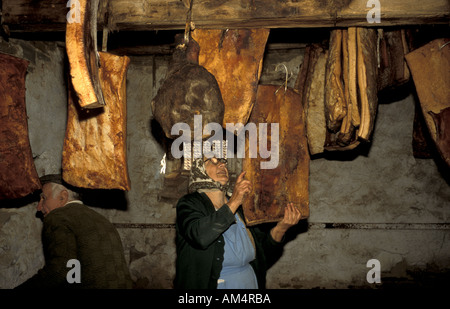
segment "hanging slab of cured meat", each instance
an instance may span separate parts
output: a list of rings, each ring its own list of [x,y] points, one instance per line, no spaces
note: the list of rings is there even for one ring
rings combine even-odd
[[[449,167],[450,165],[450,106],[444,109],[438,114],[430,113],[435,123],[436,129],[436,144],[439,152],[444,160]]]
[[[171,131],[173,126],[178,123],[185,123],[190,126],[191,134],[191,139],[194,139],[194,115],[202,115],[202,128],[208,123],[222,123],[224,114],[224,105],[220,89],[215,77],[206,69],[198,63],[199,51],[199,46],[195,40],[190,38],[188,43],[184,43],[181,36],[177,35],[176,38],[177,47],[173,54],[173,58],[169,66],[167,75],[157,94],[151,103],[152,110],[154,118],[158,121],[162,128],[168,138],[176,138],[180,132],[175,132],[176,135],[172,135]]]
[[[339,29],[335,30],[332,30],[330,34],[329,49],[329,53],[326,66],[325,95],[326,122],[327,128],[333,132],[338,131],[341,125],[342,120],[347,112],[347,106],[344,95],[344,86],[342,80],[342,36],[343,30]]]
[[[28,61],[12,56],[0,53],[0,164],[0,200],[20,198],[32,193],[41,188],[39,178],[34,163],[28,135],[28,128],[25,98],[25,83]]]
[[[357,147],[360,143],[369,141],[372,133],[377,112],[378,98],[377,80],[378,76],[377,63],[377,34],[375,30],[361,27],[350,27],[346,29],[331,30],[328,48],[315,44],[307,47],[303,63],[296,82],[296,89],[302,96],[302,104],[305,109],[307,133],[310,154],[314,155],[325,151],[340,151],[351,150]]]
[[[78,0],[75,2],[75,8],[69,12],[74,12],[75,16],[71,16],[67,19],[66,30],[66,47],[70,68],[71,80],[75,91],[78,97],[78,103],[83,108],[97,108],[105,105],[99,78],[99,74],[98,70],[99,62],[97,50],[97,16],[99,0]]]
[[[362,142],[369,142],[374,126],[378,104],[378,95],[377,80],[378,76],[377,59],[377,32],[373,29],[361,27],[351,27],[347,29],[331,31],[327,66],[325,103],[327,124],[327,139],[324,149],[331,151],[352,150]]]
[[[407,44],[406,37],[404,29],[396,30],[388,30],[378,29],[379,41],[379,54],[380,58],[378,72],[378,91],[388,88],[392,88],[403,84],[410,80],[410,73],[406,62],[404,56],[409,52],[409,48]]]
[[[377,34],[375,29],[360,27],[351,27],[343,30],[332,30],[330,37],[329,57],[327,65],[327,79],[325,100],[327,124],[329,130],[325,149],[330,151],[337,150],[349,150],[354,148],[362,141],[369,141],[374,127],[378,104],[378,90],[377,81],[378,75],[377,60]],[[333,132],[338,133],[333,136]]]
[[[273,150],[276,145],[276,141],[271,139],[271,124],[279,123],[279,136],[275,136],[279,139],[278,165],[271,169],[261,169],[261,163],[270,159],[263,159],[259,156],[255,158],[249,158],[249,140],[246,141],[246,153],[243,162],[243,169],[246,173],[245,177],[253,183],[253,190],[248,196],[243,205],[247,225],[254,225],[262,223],[279,221],[283,218],[285,206],[291,201],[300,211],[303,219],[309,216],[309,159],[307,139],[305,131],[304,114],[301,104],[301,96],[290,88],[285,91],[278,86],[268,85],[259,85],[257,93],[257,99],[251,115],[249,121],[258,127],[260,123],[267,123],[268,130],[267,135],[267,148]],[[258,131],[258,138],[261,139],[261,131]],[[258,154],[260,154],[260,143],[258,143]]]
[[[351,27],[343,31],[342,40],[342,76],[344,88],[343,96],[346,103],[346,113],[342,120],[341,126],[337,138],[337,144],[342,148],[339,150],[352,149],[360,144],[356,139],[356,129],[360,124],[360,117],[358,104],[357,87],[358,83],[357,76],[357,52],[358,48],[357,43],[357,30],[355,27]]]
[[[199,64],[203,66],[214,75],[219,85],[225,107],[225,111],[222,125],[225,127],[227,123],[239,123],[246,124],[255,102],[258,84],[262,69],[262,63],[265,48],[270,29],[256,29],[212,30],[196,29],[192,34],[194,38],[200,45]]]
[[[450,44],[445,45],[450,39],[441,39],[434,40],[423,46],[409,53],[405,57],[410,69],[427,127],[433,140],[435,141],[439,151],[446,162],[450,165],[449,128],[448,124],[449,118],[448,108],[450,108],[450,92],[449,88],[450,82]]]
[[[99,73],[101,84],[104,94],[106,105],[101,108],[93,110],[89,109],[81,109],[76,103],[76,96],[73,91],[69,91],[69,99],[67,127],[63,150],[63,177],[66,182],[77,187],[95,189],[111,189],[130,190],[130,182],[127,167],[126,144],[126,74],[130,60],[127,56],[122,57],[106,53],[100,52],[101,67]]]
[[[295,86],[302,97],[302,105],[305,111],[306,123],[306,131],[310,154],[313,155],[323,152],[327,133],[325,114],[324,96],[325,88],[325,72],[328,55],[328,51],[317,44],[313,44],[306,47],[304,61]]]
[[[378,105],[377,78],[377,37],[376,30],[362,27],[358,27],[356,30],[357,48],[357,67],[358,89],[360,97],[360,126],[358,129],[358,138],[367,141],[370,139],[373,129],[375,121]]]

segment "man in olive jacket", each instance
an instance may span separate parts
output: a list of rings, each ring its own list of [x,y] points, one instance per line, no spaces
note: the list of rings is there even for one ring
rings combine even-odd
[[[108,220],[98,213],[84,205],[78,198],[78,194],[69,189],[62,180],[61,175],[49,175],[41,177],[42,189],[41,199],[36,209],[44,214],[42,237],[45,260],[45,266],[35,275],[16,288],[76,288],[123,289],[133,287],[129,271],[124,255],[121,239],[116,229]]]

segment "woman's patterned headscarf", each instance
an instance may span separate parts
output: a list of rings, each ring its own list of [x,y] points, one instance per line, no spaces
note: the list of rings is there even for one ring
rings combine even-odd
[[[214,181],[206,172],[203,158],[198,158],[193,160],[191,169],[190,173],[189,184],[189,192],[191,193],[196,191],[203,192],[214,191],[218,190],[223,191],[227,193],[229,189],[229,182],[225,185],[220,184],[218,181]]]

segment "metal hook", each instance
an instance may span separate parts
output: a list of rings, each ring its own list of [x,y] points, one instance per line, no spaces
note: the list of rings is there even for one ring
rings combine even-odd
[[[286,65],[283,63],[276,65],[275,71],[278,71],[278,68],[281,66],[283,66],[285,70],[286,75],[285,76],[285,82],[284,84],[285,92],[287,91],[287,87],[288,81],[292,76],[292,71],[290,74],[289,72]],[[276,95],[279,90],[280,90],[283,85],[281,85],[275,92]]]
[[[446,46],[446,45],[450,44],[450,41],[449,41],[445,43],[441,46],[440,46],[439,50],[440,50]]]

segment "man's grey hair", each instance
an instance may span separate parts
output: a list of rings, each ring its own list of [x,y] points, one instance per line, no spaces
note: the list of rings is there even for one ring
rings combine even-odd
[[[51,182],[52,197],[54,198],[55,197],[61,192],[65,189],[68,193],[68,201],[79,200],[80,198],[79,194],[75,192],[60,184]]]

